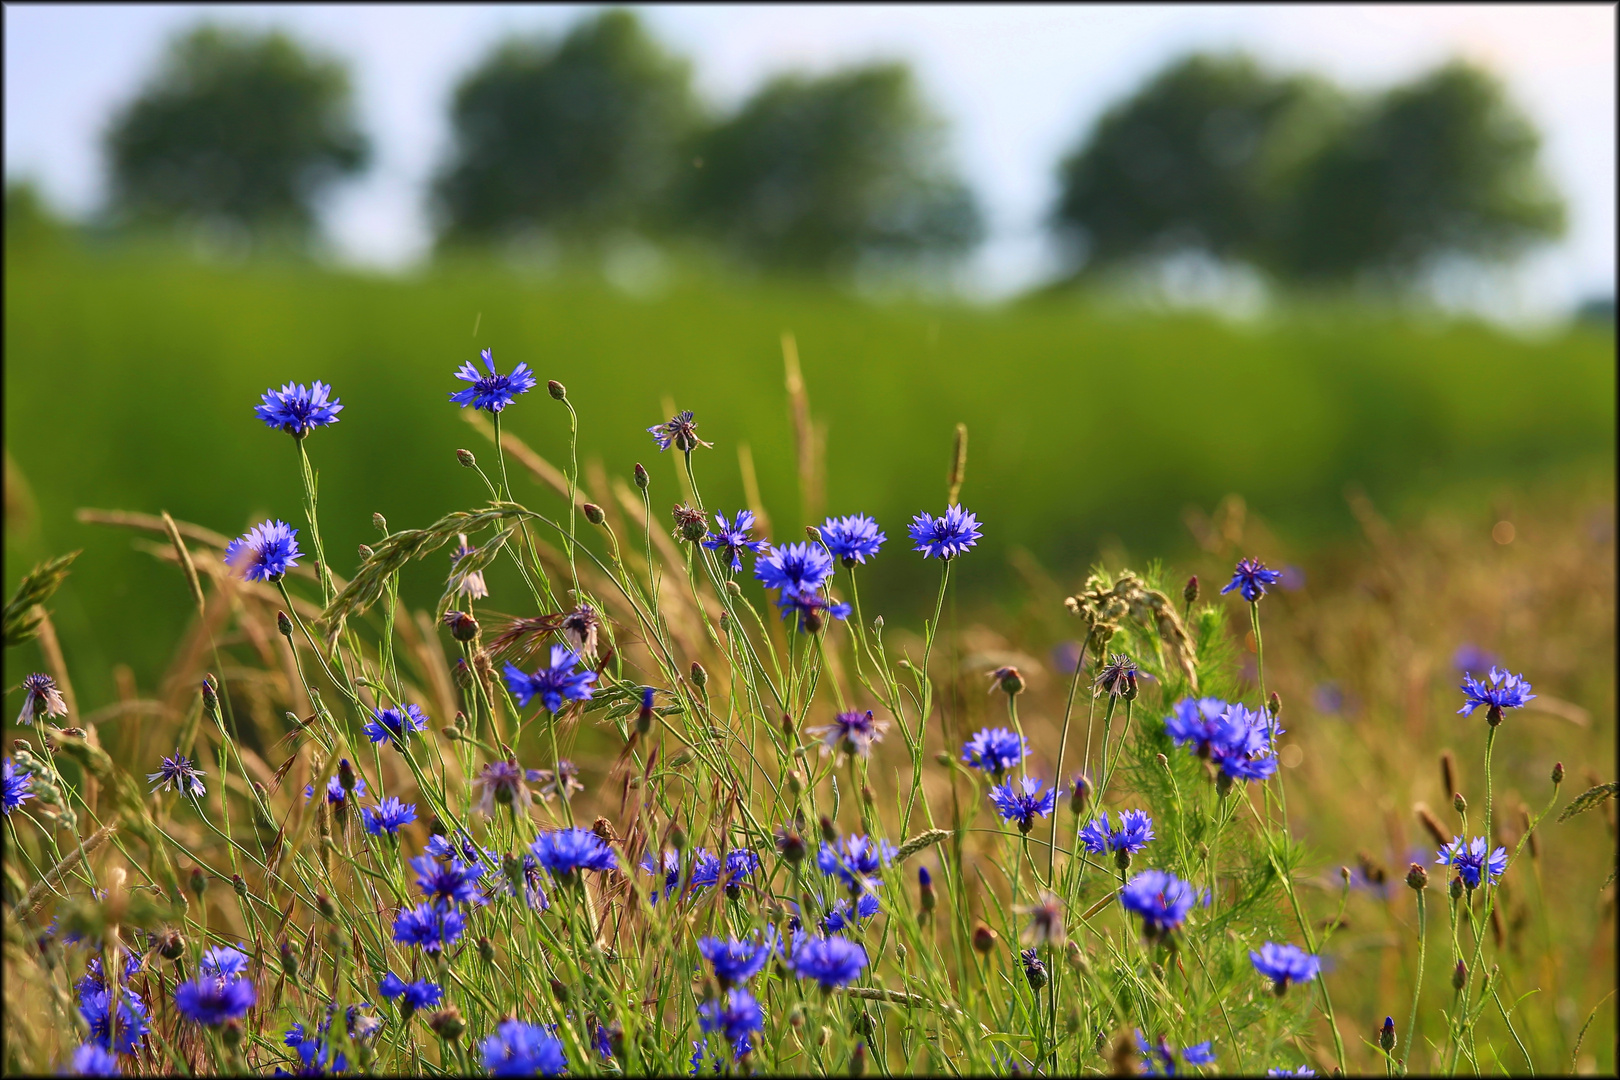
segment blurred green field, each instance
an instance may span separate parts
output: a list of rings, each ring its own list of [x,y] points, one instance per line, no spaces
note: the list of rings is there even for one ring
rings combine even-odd
[[[952,429],[961,420],[971,431],[965,502],[986,522],[985,555],[967,589],[995,590],[1015,544],[1056,570],[1076,570],[1107,544],[1167,556],[1189,544],[1181,513],[1239,492],[1277,533],[1307,544],[1353,528],[1342,490],[1354,481],[1396,517],[1435,496],[1487,499],[1494,485],[1534,486],[1596,471],[1613,475],[1615,346],[1612,329],[1578,326],[1530,340],[1485,327],[1340,308],[1299,310],[1240,325],[1197,314],[1151,314],[1053,298],[994,308],[919,301],[870,302],[822,286],[675,275],[656,295],[633,297],[590,274],[530,275],[491,264],[453,265],[397,279],[268,262],[225,268],[147,252],[8,249],[6,257],[6,446],[27,484],[38,514],[6,538],[6,587],[44,554],[85,547],[55,616],[87,705],[113,695],[112,663],[129,663],[143,685],[161,671],[189,609],[179,576],[131,546],[130,536],[73,521],[78,506],[161,510],[229,534],[268,514],[302,525],[293,443],[251,417],[260,391],[288,380],[329,380],[346,406],[342,422],[309,442],[321,479],[324,537],[339,573],[351,571],[375,510],[403,528],[482,499],[482,487],[448,449],[492,450],[447,400],[454,368],[488,345],[503,368],[526,360],[542,379],[561,379],[581,416],[581,466],[598,457],[610,475],[626,476],[638,459],[653,469],[655,510],[677,501],[674,460],[659,456],[643,429],[665,417],[664,399],[696,411],[701,434],[717,444],[698,458],[706,501],[725,508],[743,504],[737,444],[750,444],[777,537],[798,534],[797,472],[780,334],[795,334],[813,413],[826,427],[827,512],[872,512],[895,539],[916,510],[941,507]],[[554,462],[567,460],[567,412],[538,393],[506,412],[509,428]],[[921,560],[890,559],[872,584],[880,601],[925,586]],[[560,509],[562,500],[513,477],[537,507]],[[437,592],[422,573],[418,603]]]

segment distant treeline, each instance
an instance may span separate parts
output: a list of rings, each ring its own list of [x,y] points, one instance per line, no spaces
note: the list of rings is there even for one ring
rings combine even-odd
[[[981,208],[949,157],[946,126],[903,63],[868,64],[820,76],[776,75],[731,112],[716,112],[694,93],[691,64],[656,40],[635,13],[616,9],[584,18],[561,37],[512,37],[498,43],[457,85],[448,106],[453,138],[427,192],[439,252],[536,241],[584,246],[624,234],[703,245],[754,266],[837,273],[862,263],[947,262],[970,251],[985,234]],[[1058,166],[1061,190],[1048,221],[1075,277],[1193,252],[1254,267],[1281,284],[1418,274],[1449,258],[1507,259],[1562,232],[1565,209],[1538,166],[1539,135],[1488,72],[1457,62],[1382,93],[1356,97],[1316,77],[1274,75],[1246,57],[1194,55],[1174,62],[1092,124]],[[359,125],[348,67],[286,36],[203,24],[173,41],[154,76],[113,117],[104,136],[111,195],[99,222],[109,230],[207,222],[299,242],[315,235],[323,194],[367,167],[372,143]]]

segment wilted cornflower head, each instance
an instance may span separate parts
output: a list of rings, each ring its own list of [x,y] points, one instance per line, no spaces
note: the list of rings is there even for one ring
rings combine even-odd
[[[247,955],[239,949],[228,946],[218,946],[205,951],[199,963],[199,970],[204,975],[217,978],[230,978],[240,976],[246,972],[249,962]]]
[[[987,729],[979,730],[964,746],[961,759],[969,766],[983,770],[999,778],[1003,773],[1017,765],[1031,752],[1024,737],[1006,728]]]
[[[400,707],[392,706],[373,710],[373,719],[366,724],[364,729],[371,743],[387,743],[397,747],[409,733],[424,731],[430,719],[418,705],[411,703]]]
[[[1109,662],[1099,671],[1094,680],[1095,686],[1102,692],[1112,697],[1118,697],[1129,692],[1134,692],[1138,667],[1128,655],[1121,653],[1111,655]]]
[[[1035,904],[1014,908],[1017,913],[1029,916],[1030,920],[1022,932],[1020,940],[1026,945],[1043,944],[1062,945],[1066,940],[1066,930],[1062,916],[1062,900],[1050,891],[1041,890]]]
[[[759,973],[764,967],[769,958],[771,950],[767,943],[749,940],[723,939],[715,937],[704,937],[698,941],[698,951],[712,966],[717,981],[722,988],[745,982]]]
[[[80,994],[79,1011],[89,1029],[90,1041],[104,1049],[127,1055],[135,1054],[148,1030],[148,1010],[140,995],[128,987],[119,990],[116,1023],[113,1019],[113,997],[108,989],[88,989]]]
[[[689,452],[700,446],[712,448],[712,443],[706,442],[697,437],[695,432],[696,424],[693,411],[687,410],[677,414],[667,421],[647,429],[653,436],[661,451],[669,449],[672,445],[681,452]]]
[[[32,791],[32,772],[18,769],[11,757],[5,757],[3,764],[3,804],[5,813],[9,814],[28,800],[37,797]]]
[[[1478,888],[1482,884],[1495,884],[1507,868],[1507,854],[1504,847],[1497,847],[1487,855],[1488,844],[1484,837],[1476,837],[1466,843],[1461,836],[1456,836],[1452,842],[1439,850],[1436,862],[1453,868],[1468,889]]]
[[[216,1026],[243,1015],[255,1004],[257,997],[256,989],[252,981],[246,978],[222,979],[203,975],[194,980],[181,983],[175,991],[175,1003],[178,1010],[191,1021],[208,1026]]]
[[[1484,707],[1488,709],[1488,718],[1493,724],[1501,721],[1503,710],[1521,708],[1537,696],[1529,693],[1531,686],[1523,677],[1492,666],[1484,680],[1477,679],[1467,672],[1461,687],[1466,697],[1464,707],[1458,710],[1459,715],[1471,715],[1477,708]]]
[[[326,801],[333,805],[341,805],[345,803],[346,795],[339,775],[335,774],[328,780],[326,787]],[[366,795],[366,783],[364,779],[357,776],[354,793],[357,798]],[[306,800],[312,798],[314,793],[313,785],[309,784],[305,787],[304,796]],[[347,759],[343,759],[343,763],[347,764]]]
[[[178,753],[172,757],[164,757],[158,771],[148,775],[148,779],[153,785],[152,791],[173,789],[184,795],[198,799],[206,793],[202,772],[185,756]]]
[[[1155,937],[1178,929],[1196,900],[1196,894],[1192,885],[1164,871],[1151,869],[1140,872],[1130,879],[1121,891],[1120,898],[1126,909],[1142,916],[1145,936]]]
[[[1041,792],[1043,781],[1026,776],[1016,780],[1010,779],[989,789],[989,797],[1003,820],[1016,823],[1021,832],[1027,833],[1033,825],[1035,818],[1048,816],[1056,809],[1057,789]]]
[[[571,760],[561,759],[557,762],[556,769],[537,769],[528,771],[528,779],[538,785],[538,790],[542,798],[548,802],[557,794],[560,787],[565,798],[575,792],[584,790],[584,786],[578,779],[579,769]]]
[[[1274,983],[1278,994],[1282,993],[1288,983],[1302,983],[1315,979],[1320,969],[1320,959],[1294,945],[1265,942],[1258,952],[1250,951],[1250,958],[1257,972]]]
[[[1255,602],[1265,594],[1265,586],[1278,582],[1282,576],[1281,572],[1268,569],[1263,563],[1254,559],[1244,558],[1237,563],[1232,580],[1220,592],[1224,595],[1234,590],[1239,590],[1244,599],[1250,602]]]
[[[488,1036],[482,1044],[483,1065],[495,1076],[509,1076],[560,1075],[568,1070],[568,1062],[562,1042],[548,1029],[514,1019],[501,1021],[494,1033]]]
[[[480,794],[474,808],[484,815],[492,816],[497,804],[525,808],[532,804],[532,799],[525,782],[528,774],[513,761],[497,760],[485,765],[473,782]]]
[[[887,539],[876,521],[865,514],[856,514],[838,518],[828,517],[820,528],[822,542],[834,557],[842,561],[847,565],[864,564],[867,558],[874,557]]]
[[[756,559],[755,576],[766,588],[783,590],[785,596],[790,593],[806,594],[815,593],[833,573],[833,559],[822,546],[806,542],[799,543],[770,547]]]
[[[951,505],[943,516],[935,518],[925,512],[917,514],[907,530],[916,544],[915,550],[930,558],[951,559],[974,547],[982,535],[976,516],[957,505]]]
[[[727,991],[723,999],[707,1001],[698,1006],[700,1029],[708,1033],[720,1032],[732,1045],[746,1039],[751,1032],[761,1031],[763,1027],[763,1012],[758,1002],[746,989],[734,988]]]
[[[476,550],[469,545],[466,534],[458,534],[459,544],[451,553],[452,567],[448,590],[451,594],[477,599],[486,598],[489,594],[482,570],[471,569],[465,570],[460,569],[461,561]]]
[[[795,944],[789,962],[790,968],[798,978],[816,980],[826,991],[855,981],[868,962],[866,951],[862,946],[839,936],[831,936],[824,938],[809,938]]]
[[[415,804],[406,804],[393,796],[383,800],[374,808],[362,808],[362,822],[367,833],[374,836],[383,834],[396,835],[400,827],[417,819]]]
[[[1139,1049],[1143,1055],[1140,1063],[1144,1073],[1151,1076],[1172,1076],[1176,1074],[1177,1053],[1162,1036],[1151,1047],[1138,1028],[1135,1033]],[[1211,1040],[1185,1047],[1179,1053],[1182,1063],[1191,1066],[1200,1066],[1215,1063]]]
[[[541,832],[531,846],[531,850],[544,869],[555,877],[567,882],[575,872],[587,870],[605,871],[617,868],[617,859],[612,849],[592,831],[575,827],[557,830]]]
[[[443,862],[425,854],[412,858],[409,862],[416,875],[416,883],[431,903],[479,904],[487,902],[476,884],[484,872],[482,867],[465,863],[458,859]]]
[[[468,388],[450,394],[449,399],[464,408],[469,405],[493,413],[498,413],[514,401],[517,395],[528,392],[539,383],[525,363],[519,363],[508,376],[498,373],[492,357],[492,349],[482,349],[480,357],[488,371],[487,375],[480,372],[473,362],[466,362],[455,372],[455,378],[471,384]]]
[[[539,696],[545,708],[552,713],[560,712],[566,700],[585,701],[592,697],[592,685],[598,677],[596,672],[588,669],[576,670],[580,662],[579,655],[563,645],[552,645],[550,654],[551,666],[540,668],[531,676],[509,662],[505,665],[504,674],[508,688],[520,707],[526,707],[534,696]]]
[[[848,887],[853,890],[863,886],[866,878],[879,876],[882,867],[891,860],[898,851],[885,840],[869,838],[859,833],[841,837],[836,844],[822,844],[817,857],[817,865],[823,874],[837,877]]]
[[[560,632],[573,650],[583,657],[595,657],[597,650],[597,639],[601,618],[590,604],[581,604],[563,616],[560,625]]]
[[[337,398],[328,400],[332,387],[317,380],[310,387],[290,382],[278,390],[268,389],[261,396],[261,403],[254,407],[255,414],[269,427],[285,431],[296,439],[301,439],[316,427],[329,425],[338,422],[337,414],[343,407]]]
[[[730,572],[737,573],[742,571],[741,552],[748,551],[757,554],[770,547],[768,541],[751,539],[749,534],[755,522],[755,514],[745,509],[737,512],[734,526],[723,514],[716,512],[715,518],[718,528],[702,541],[703,546],[720,553],[722,561],[729,560]]]
[[[806,733],[821,739],[827,749],[860,756],[869,756],[872,744],[881,741],[889,726],[888,722],[875,718],[873,710],[839,712],[831,723],[807,728]]]
[[[840,898],[835,900],[822,920],[821,925],[823,932],[832,933],[858,926],[859,922],[877,915],[881,909],[881,904],[877,896],[869,892],[862,892],[852,907],[848,899]]]
[[[261,523],[227,545],[223,560],[232,570],[248,581],[279,581],[289,569],[297,565],[302,554],[297,545],[297,530],[277,519]]]
[[[22,680],[21,687],[24,692],[24,700],[17,722],[22,725],[30,725],[40,716],[50,717],[65,716],[68,711],[66,703],[53,678],[46,673],[32,673]]]
[[[393,928],[393,940],[399,944],[419,947],[430,953],[436,953],[459,939],[465,928],[465,919],[461,912],[452,908],[447,909],[431,903],[423,903],[412,909],[402,909],[396,916]]]
[[[69,1066],[70,1074],[77,1076],[121,1076],[118,1058],[109,1050],[93,1042],[87,1042],[79,1046],[73,1053]]]
[[[1080,830],[1079,838],[1088,851],[1098,855],[1110,850],[1133,855],[1142,850],[1147,843],[1155,839],[1150,816],[1143,810],[1128,810],[1116,813],[1117,827],[1110,830],[1106,811]]]

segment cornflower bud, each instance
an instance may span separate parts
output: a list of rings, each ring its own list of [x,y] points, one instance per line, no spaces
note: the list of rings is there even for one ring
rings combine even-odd
[[[919,866],[918,870],[919,886],[919,906],[924,917],[931,915],[937,905],[937,899],[933,888],[931,876],[927,868]]]
[[[1065,949],[1065,960],[1070,967],[1081,974],[1088,974],[1090,967],[1084,952],[1078,942],[1072,939],[1067,942]]]
[[[432,1013],[428,1018],[428,1025],[437,1036],[446,1041],[454,1041],[465,1031],[465,1024],[458,1009],[452,1005]]]
[[[284,637],[290,640],[293,634],[293,625],[290,618],[286,612],[278,610],[276,618],[278,632]]]
[[[1021,953],[1025,977],[1032,991],[1037,993],[1048,984],[1049,978],[1046,966],[1039,958],[1035,949],[1031,948]]]
[[[1453,877],[1450,882],[1449,889],[1449,895],[1451,900],[1455,901],[1461,898],[1464,891],[1464,884],[1461,877]]]
[[[239,1050],[245,1034],[243,1026],[237,1018],[230,1018],[221,1027],[221,1038],[226,1047],[233,1052]]]
[[[447,725],[440,728],[442,734],[448,741],[455,742],[463,737],[462,731],[453,725]]]
[[[1196,601],[1199,595],[1199,582],[1196,574],[1189,577],[1183,590],[1184,603],[1189,606]]]
[[[796,732],[795,726],[792,718],[790,714],[784,712],[781,723],[781,727],[784,734],[790,737],[794,736]]]
[[[1233,786],[1233,779],[1227,772],[1221,771],[1216,778],[1216,789],[1219,796],[1223,798],[1229,794]]]
[[[548,380],[547,386],[548,392],[553,399],[560,401],[566,400],[566,390],[563,384],[555,380]]]
[[[1092,785],[1089,779],[1083,774],[1077,774],[1073,779],[1069,801],[1069,807],[1072,813],[1077,816],[1083,815],[1086,811],[1092,791]]]
[[[1267,709],[1271,717],[1275,718],[1280,715],[1281,707],[1280,695],[1276,691],[1272,691],[1269,696],[1267,705]]]
[[[218,712],[218,699],[212,675],[205,675],[201,685],[201,691],[205,709],[212,715]]]
[[[795,769],[790,769],[787,774],[786,778],[788,789],[792,795],[797,796],[802,793],[803,787],[802,775]]]
[[[246,883],[240,873],[232,874],[231,878],[233,889],[239,898],[246,898],[247,894],[247,888]]]
[[[555,998],[559,1003],[566,1004],[569,999],[569,992],[567,986],[554,977],[549,979],[550,988]]]
[[[827,1026],[823,1025],[818,1031],[816,1039],[816,1044],[818,1048],[825,1047],[831,1037],[831,1029]]]
[[[1454,990],[1461,991],[1467,981],[1468,975],[1468,970],[1466,962],[1459,959],[1452,975],[1452,983]]]
[[[634,467],[634,481],[638,489],[647,490],[650,479],[647,471],[641,463],[636,463]]]
[[[179,959],[184,953],[186,945],[186,940],[183,935],[173,928],[167,928],[157,938],[156,946],[158,954],[164,959],[172,961]]]
[[[1409,887],[1415,891],[1422,892],[1428,885],[1428,873],[1425,867],[1415,862],[1409,865],[1409,869],[1405,880]]]
[[[1396,1044],[1395,1026],[1392,1017],[1387,1016],[1379,1033],[1379,1046],[1387,1056],[1391,1054]]]
[[[1132,857],[1129,851],[1124,848],[1120,848],[1116,850],[1115,857],[1116,866],[1122,871],[1128,870],[1131,864]]]
[[[790,1009],[788,1015],[788,1020],[791,1026],[796,1029],[802,1028],[805,1021],[805,1016],[803,1006],[796,1002]]]
[[[822,541],[821,531],[818,527],[811,525],[806,525],[805,530],[806,534],[811,541],[818,543]]]
[[[694,660],[691,664],[690,669],[690,675],[692,683],[701,691],[707,686],[708,676],[706,670],[698,661]]]
[[[796,865],[804,859],[807,853],[807,849],[803,837],[795,831],[789,830],[784,830],[779,838],[778,847],[782,857],[792,865]]]
[[[207,887],[208,882],[206,872],[199,866],[194,866],[190,871],[188,883],[189,891],[200,899]]]
[[[974,928],[972,936],[972,945],[974,949],[982,954],[987,954],[994,948],[998,934],[981,921]]]
[[[481,936],[477,942],[477,951],[480,958],[485,964],[493,964],[494,960],[494,955],[493,948],[487,936]]]
[[[1465,815],[1467,811],[1467,803],[1462,793],[1453,793],[1452,801],[1454,809],[1459,815]]]
[[[1018,694],[1024,690],[1026,685],[1025,681],[1016,667],[1007,666],[997,669],[991,673],[991,677],[997,684],[1002,691],[1010,696]]]
[[[838,832],[835,825],[829,816],[822,814],[819,818],[819,824],[822,836],[824,841],[829,844],[836,843],[838,836]]]
[[[282,969],[288,980],[296,985],[299,977],[300,950],[298,944],[290,939],[282,942],[279,949]]]
[[[1556,786],[1561,785],[1565,775],[1565,769],[1562,761],[1557,761],[1553,767],[1551,776],[1552,783]]]
[[[469,468],[475,467],[476,463],[475,455],[470,451],[466,449],[458,449],[454,452],[461,466]]]
[[[363,561],[368,561],[374,557],[374,549],[364,543],[358,544],[358,554]]]
[[[863,783],[860,794],[863,802],[869,807],[875,806],[875,794],[868,784]]]
[[[353,766],[348,759],[344,758],[340,762],[337,770],[340,786],[346,794],[353,792],[357,785],[357,780]]]
[[[851,1056],[849,1071],[851,1077],[858,1078],[865,1075],[867,1066],[867,1051],[865,1042],[857,1042]]]
[[[647,736],[651,729],[655,714],[653,707],[653,695],[650,688],[644,688],[641,705],[639,706],[635,726],[636,732],[643,737]]]
[[[378,531],[386,536],[389,532],[387,520],[381,512],[374,512],[372,516],[372,522],[374,526]]]
[[[678,855],[686,849],[687,837],[677,821],[672,823],[667,837],[671,847]]]
[[[603,509],[596,504],[589,502],[585,502],[581,508],[585,517],[590,524],[599,526],[604,523],[605,517]]]
[[[322,892],[318,892],[315,897],[317,910],[322,917],[330,921],[335,921],[337,913],[336,908],[330,896]]]

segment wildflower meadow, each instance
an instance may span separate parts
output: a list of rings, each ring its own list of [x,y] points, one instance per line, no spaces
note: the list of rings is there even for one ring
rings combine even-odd
[[[974,511],[965,428],[940,427],[936,473],[888,477],[915,516],[881,521],[831,490],[821,522],[769,522],[760,506],[716,505],[702,494],[723,456],[696,400],[656,423],[579,415],[564,385],[488,349],[409,392],[449,412],[481,413],[486,442],[433,451],[460,464],[459,510],[425,522],[384,520],[356,554],[323,546],[322,523],[371,511],[319,500],[323,436],[372,405],[297,371],[238,410],[304,491],[235,538],[169,515],[104,514],[141,537],[191,611],[164,694],[81,714],[47,610],[74,562],[64,553],[29,572],[4,610],[5,646],[37,650],[42,666],[7,692],[17,736],[5,754],[5,1051],[7,1073],[324,1075],[1457,1074],[1612,1070],[1614,968],[1612,719],[1570,699],[1612,705],[1613,683],[1567,659],[1613,647],[1612,538],[1511,567],[1438,536],[1395,534],[1364,506],[1375,569],[1308,608],[1261,536],[1200,576],[1159,563],[1096,569],[1074,587],[1038,580],[1028,608],[1000,616],[1052,651],[1049,660],[969,629],[956,598],[998,522]],[[1455,677],[1405,663],[1433,651],[1440,615],[1485,623],[1505,610],[1559,630],[1521,655],[1457,654]],[[582,483],[577,446],[583,424],[646,428],[641,463]],[[567,459],[554,467],[502,426],[519,409],[566,433]],[[919,610],[874,611],[883,576],[898,563],[932,581]],[[1408,725],[1399,744],[1352,717],[1386,707]],[[433,583],[434,609],[410,610],[404,580]],[[1405,778],[1421,771],[1429,796],[1414,807]],[[1312,672],[1304,653],[1342,664]]]

